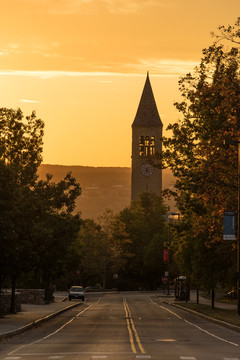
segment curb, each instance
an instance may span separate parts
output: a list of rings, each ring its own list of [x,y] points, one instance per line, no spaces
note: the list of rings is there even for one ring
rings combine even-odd
[[[183,307],[180,305],[172,303],[166,302],[168,301],[162,301],[165,303],[171,306],[173,306],[182,310],[186,311],[195,315],[203,318],[214,323],[216,323],[219,325],[225,326],[226,327],[237,332],[240,332],[240,327],[236,325],[231,324],[221,320],[213,318],[201,313],[194,310]]]
[[[42,322],[47,321],[68,310],[72,308],[76,307],[82,304],[82,302],[78,302],[78,303],[73,304],[66,307],[48,315],[44,317],[33,321],[21,327],[14,330],[12,330],[8,332],[0,334],[0,341],[1,341],[9,337],[12,337],[21,333],[33,327],[37,326],[42,323]]]

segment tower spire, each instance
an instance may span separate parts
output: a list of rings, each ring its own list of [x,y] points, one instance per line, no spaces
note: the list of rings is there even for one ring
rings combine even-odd
[[[162,125],[162,124],[158,111],[153,93],[150,81],[149,75],[149,71],[147,71],[147,75],[144,87],[138,108],[134,121],[132,125],[133,126],[157,126]]]

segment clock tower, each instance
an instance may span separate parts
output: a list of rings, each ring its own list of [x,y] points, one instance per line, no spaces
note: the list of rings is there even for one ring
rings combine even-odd
[[[151,85],[148,73],[138,108],[135,118],[132,125],[132,167],[131,190],[131,199],[136,200],[141,192],[147,191],[148,192],[153,192],[158,195],[161,195],[162,187],[162,170],[153,166],[156,162],[154,155],[162,151],[162,144],[160,139],[162,136],[162,128],[163,126],[158,112]]]

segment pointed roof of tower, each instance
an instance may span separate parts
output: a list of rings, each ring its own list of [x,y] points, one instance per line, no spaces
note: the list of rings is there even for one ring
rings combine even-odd
[[[149,77],[149,73],[147,71],[147,76],[146,80],[140,101],[136,115],[133,123],[132,126],[161,126],[162,124],[158,111],[153,93]]]

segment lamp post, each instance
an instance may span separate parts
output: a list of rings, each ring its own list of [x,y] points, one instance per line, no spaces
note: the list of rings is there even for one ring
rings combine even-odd
[[[237,312],[239,317],[240,315],[240,138],[237,140],[226,139],[224,142],[225,145],[238,145],[238,201],[237,220],[238,221],[237,228]]]

